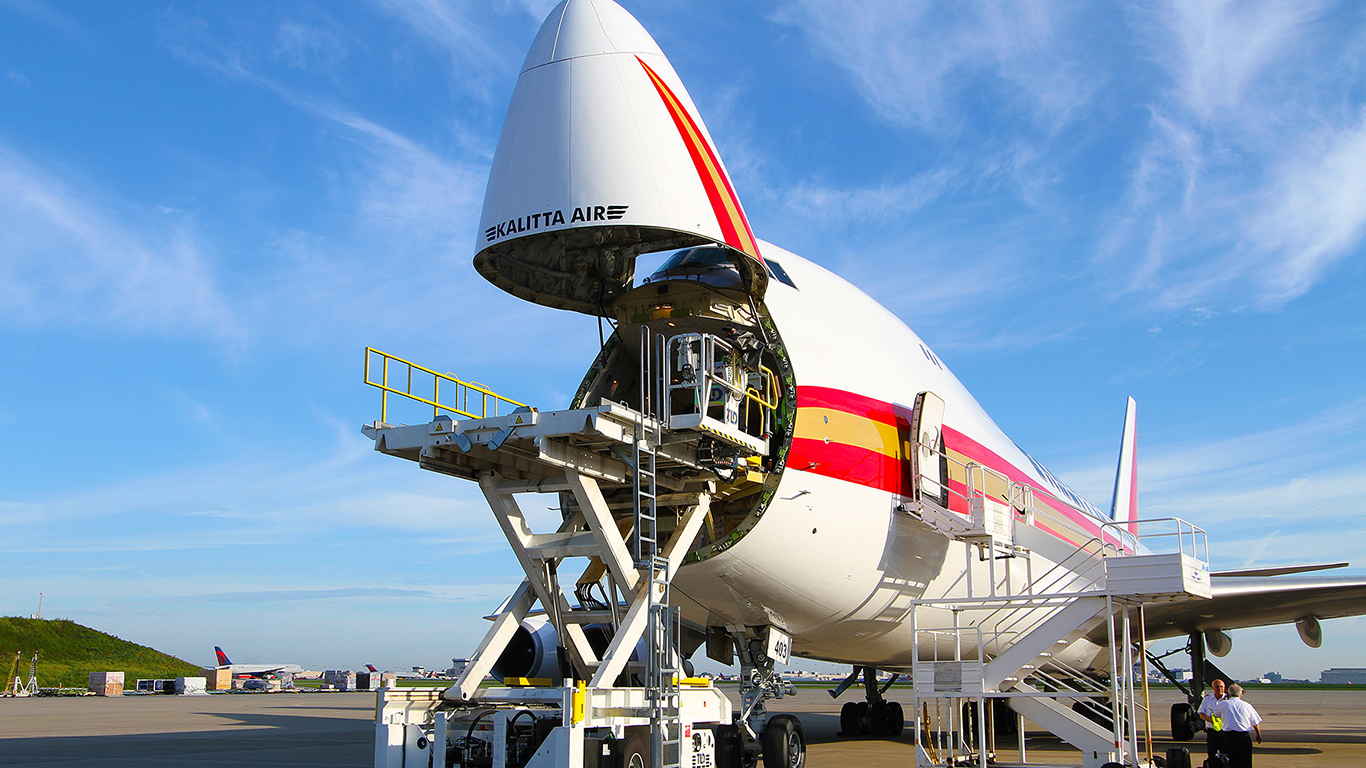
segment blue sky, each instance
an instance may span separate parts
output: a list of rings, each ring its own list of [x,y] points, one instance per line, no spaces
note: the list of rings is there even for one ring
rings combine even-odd
[[[477,277],[470,264],[486,173],[519,64],[551,2],[400,0],[348,3],[52,2],[0,0],[0,428],[0,614],[31,614],[42,590],[45,610],[205,664],[217,643],[240,661],[291,661],[314,667],[442,665],[476,646],[483,622],[520,575],[475,488],[374,453],[358,426],[378,417],[379,395],[359,381],[366,344],[462,375],[544,408],[564,407],[598,344],[593,320],[517,302]],[[756,234],[830,267],[873,295],[920,333],[1017,442],[1099,506],[1108,504],[1125,396],[1139,400],[1141,505],[1145,517],[1179,515],[1209,529],[1215,567],[1358,559],[1351,573],[1366,574],[1366,259],[1366,11],[1354,2],[955,3],[791,1],[753,4],[668,1],[625,4],[654,35],[688,87],[729,167]],[[1327,622],[1324,649],[1308,653],[1288,627],[1236,632],[1229,672],[1314,676],[1329,666],[1366,666],[1366,620]]]

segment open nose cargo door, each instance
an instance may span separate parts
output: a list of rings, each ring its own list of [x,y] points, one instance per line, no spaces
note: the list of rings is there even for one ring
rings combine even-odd
[[[688,93],[654,40],[630,14],[610,0],[565,0],[548,16],[525,59],[507,113],[490,173],[476,246],[475,267],[486,279],[515,296],[548,306],[597,315],[608,314],[616,298],[631,288],[637,254],[707,244],[726,246],[752,298],[762,300],[768,278],[759,250],[733,186]]]

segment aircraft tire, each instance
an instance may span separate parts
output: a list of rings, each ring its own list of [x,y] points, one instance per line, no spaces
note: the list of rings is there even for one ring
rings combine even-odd
[[[806,748],[803,730],[798,719],[789,715],[776,715],[769,720],[762,734],[763,760],[764,768],[804,768],[806,753]]]
[[[623,768],[649,768],[651,761],[650,737],[646,734],[639,732],[629,734],[625,739],[620,764]]]
[[[870,705],[869,712],[869,720],[868,733],[875,736],[882,736],[887,734],[888,704],[884,701],[879,701]]]
[[[893,701],[887,703],[887,710],[884,731],[884,735],[894,737],[899,736],[903,733],[905,724],[904,709],[900,702]]]
[[[1171,710],[1171,736],[1174,741],[1190,741],[1194,734],[1190,721],[1191,704],[1183,702],[1179,702],[1172,705]]]
[[[842,707],[840,713],[840,725],[841,735],[845,737],[852,737],[858,735],[859,731],[859,720],[858,703],[850,701],[845,703]]]

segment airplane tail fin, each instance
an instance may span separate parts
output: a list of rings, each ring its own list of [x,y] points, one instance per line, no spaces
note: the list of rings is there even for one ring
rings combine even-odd
[[[371,673],[375,673],[379,671],[371,664],[366,664],[366,669]]]
[[[231,662],[224,652],[221,647],[215,646],[215,650],[219,666],[226,666],[231,665]]]
[[[1132,533],[1136,534],[1138,514],[1136,453],[1136,401],[1130,396],[1127,402],[1125,419],[1111,511],[1111,519],[1121,522],[1128,521],[1127,529]]]

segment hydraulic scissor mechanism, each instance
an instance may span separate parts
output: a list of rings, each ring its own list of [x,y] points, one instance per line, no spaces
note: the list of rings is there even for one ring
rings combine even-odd
[[[865,690],[865,702],[847,702],[841,707],[840,722],[840,735],[847,737],[864,735],[885,736],[898,736],[904,731],[905,717],[901,702],[887,700],[883,694],[902,676],[894,673],[883,685],[879,686],[876,667],[854,666],[851,674],[835,688],[828,691],[833,698],[837,698],[861,679]]]
[[[364,428],[381,452],[416,461],[424,469],[477,481],[526,578],[492,618],[492,626],[454,686],[427,698],[405,691],[387,691],[380,704],[378,765],[409,765],[411,756],[446,745],[448,768],[472,768],[491,755],[494,765],[535,766],[546,748],[556,755],[593,753],[630,765],[743,767],[763,755],[767,764],[800,765],[805,749],[800,723],[786,714],[767,718],[763,701],[793,692],[774,670],[775,659],[786,663],[792,641],[775,627],[729,627],[741,658],[743,711],[733,717],[730,702],[706,680],[692,679],[687,658],[701,630],[685,622],[671,592],[673,579],[685,561],[735,544],[771,496],[791,432],[794,388],[776,330],[753,324],[759,310],[737,306],[728,316],[691,315],[626,324],[607,342],[568,411],[537,411],[473,384],[367,349],[367,382],[383,390],[385,420]],[[559,493],[558,529],[536,531],[519,495]],[[390,394],[421,402],[432,421],[413,425],[388,423],[399,404],[387,402]],[[500,688],[480,685],[488,673],[504,682]]]

